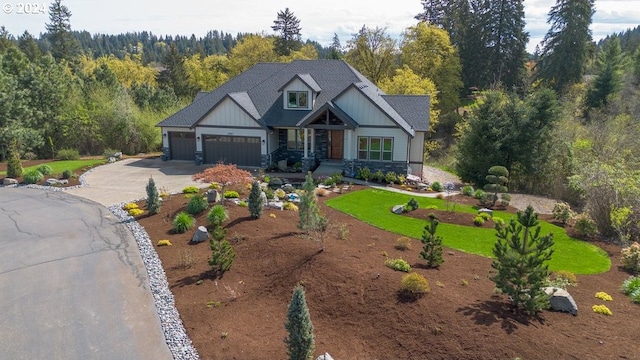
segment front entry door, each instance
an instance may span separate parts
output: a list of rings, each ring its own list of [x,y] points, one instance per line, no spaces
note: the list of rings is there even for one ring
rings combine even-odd
[[[344,136],[342,130],[332,130],[328,132],[329,137],[328,156],[329,159],[343,159],[343,140]]]

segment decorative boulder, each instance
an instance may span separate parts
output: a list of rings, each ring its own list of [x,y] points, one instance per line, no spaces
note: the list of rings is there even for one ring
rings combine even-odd
[[[563,289],[552,287],[545,287],[544,289],[546,293],[550,296],[550,301],[551,309],[555,311],[568,312],[577,317],[578,307],[571,295],[567,291]]]
[[[265,206],[268,202],[268,200],[265,192],[261,190],[260,197],[262,201],[263,206]]]
[[[51,178],[50,178],[45,181],[45,185],[50,186],[54,186],[58,184],[59,183],[57,179]]]
[[[283,185],[283,181],[279,178],[272,178],[269,182],[269,187],[273,189],[281,187]]]
[[[18,181],[16,179],[10,178],[4,178],[3,181],[3,185],[14,185],[18,184]]]
[[[404,213],[404,205],[396,205],[392,208],[392,212],[395,214],[400,214]]]
[[[295,192],[295,188],[290,184],[284,184],[281,188],[287,193],[291,193]]]
[[[203,242],[207,240],[209,236],[207,228],[204,226],[199,226],[196,231],[192,239],[193,244],[194,243],[199,243]]]
[[[482,208],[478,210],[478,214],[486,213],[492,217],[493,217],[493,210],[485,208]]]
[[[221,196],[219,192],[218,191],[214,189],[211,189],[207,191],[207,198],[208,202],[218,202],[221,200]]]
[[[122,158],[122,152],[117,152],[114,154],[114,158],[117,160],[121,160]]]
[[[334,360],[329,353],[325,352],[324,354],[316,358],[316,360]]]

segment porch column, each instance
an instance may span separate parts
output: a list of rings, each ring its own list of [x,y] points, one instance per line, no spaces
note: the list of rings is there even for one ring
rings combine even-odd
[[[347,129],[346,131],[345,129],[346,141],[346,146],[344,150],[344,158],[349,160],[353,159],[352,152],[352,130]]]
[[[303,140],[304,148],[304,153],[303,157],[306,158],[308,157],[308,141],[307,143],[308,135],[308,130],[306,127],[304,130],[304,136]]]
[[[315,129],[311,129],[311,154],[315,154]]]

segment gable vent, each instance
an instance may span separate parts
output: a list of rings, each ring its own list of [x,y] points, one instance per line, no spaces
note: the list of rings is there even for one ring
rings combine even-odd
[[[368,87],[368,85],[366,84],[361,84],[363,85],[359,85],[358,88],[360,89],[364,89]]]

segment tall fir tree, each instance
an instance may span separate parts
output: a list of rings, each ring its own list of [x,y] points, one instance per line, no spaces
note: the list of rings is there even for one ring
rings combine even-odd
[[[300,21],[288,7],[283,11],[279,11],[277,14],[277,18],[274,22],[274,24],[271,28],[279,34],[274,43],[274,49],[277,54],[281,56],[289,56],[294,51],[300,50],[302,46],[301,35]]]
[[[14,140],[11,145],[9,149],[9,158],[7,164],[7,177],[15,179],[21,177],[23,173],[23,168],[21,163],[20,158],[17,141]]]
[[[548,14],[548,23],[552,26],[543,39],[543,47],[538,66],[538,77],[557,91],[562,93],[568,86],[582,81],[586,63],[588,59],[588,53],[592,39],[590,27],[594,11],[594,0],[558,0]]]
[[[587,108],[597,108],[608,105],[611,96],[618,92],[622,87],[622,81],[624,73],[624,56],[620,45],[620,41],[618,37],[613,37],[603,45],[596,62],[597,70],[596,76],[593,82],[587,92],[586,102]]]
[[[293,292],[292,298],[289,304],[287,315],[287,320],[285,325],[288,335],[285,339],[289,360],[309,360],[313,359],[313,355],[315,348],[314,328],[310,318],[309,310],[307,306],[304,287],[297,285]]]
[[[310,171],[305,178],[305,182],[303,186],[304,193],[301,195],[299,207],[299,219],[298,228],[306,232],[315,231],[321,221],[322,216],[318,205],[315,193],[315,185]]]
[[[522,310],[526,313],[532,315],[545,308],[548,304],[548,296],[544,290],[544,284],[549,274],[547,262],[552,257],[554,241],[552,232],[541,237],[540,232],[541,228],[538,224],[538,216],[530,205],[526,210],[517,213],[517,221],[513,218],[508,225],[496,224],[497,241],[493,250],[494,259],[491,266],[497,271],[491,279],[502,292],[510,296],[513,306],[518,310]]]
[[[248,200],[248,206],[250,213],[251,218],[255,219],[259,219],[261,217],[263,210],[263,199],[261,195],[262,193],[259,182],[254,181],[251,188],[250,194]]]
[[[158,80],[159,83],[166,88],[172,89],[176,96],[180,98],[187,97],[192,97],[194,94],[194,89],[190,86],[187,73],[185,67],[185,58],[183,54],[179,53],[178,49],[175,43],[171,43],[167,52],[163,58],[163,64],[165,68],[160,74]]]
[[[62,0],[54,0],[49,7],[49,22],[45,27],[48,33],[48,39],[51,44],[51,53],[55,59],[59,61],[63,59],[67,61],[72,62],[76,59],[80,51],[80,46],[78,41],[74,36],[71,30],[70,18],[73,14],[66,6],[62,4]]]
[[[161,201],[155,182],[151,176],[146,187],[147,198],[146,201],[146,208],[149,214],[156,214],[160,211]]]
[[[342,45],[338,36],[335,32],[334,35],[332,39],[332,44],[331,44],[328,56],[329,59],[342,59],[343,57]]]

